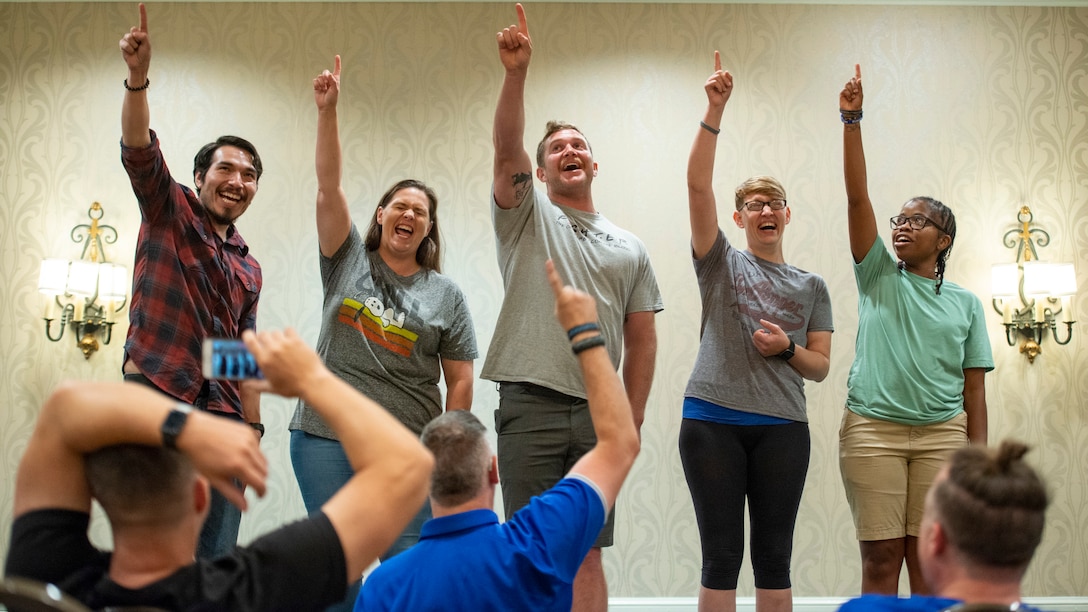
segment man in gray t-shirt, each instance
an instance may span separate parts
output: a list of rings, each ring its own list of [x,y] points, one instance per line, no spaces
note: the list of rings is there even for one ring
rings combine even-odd
[[[518,4],[518,23],[498,33],[499,55],[506,72],[495,115],[494,130],[495,157],[492,208],[500,269],[504,280],[505,297],[481,376],[500,383],[500,402],[496,417],[499,468],[507,517],[560,479],[595,442],[585,398],[584,386],[565,331],[554,323],[549,287],[539,280],[545,260],[552,259],[562,279],[597,298],[601,328],[615,366],[620,366],[622,349],[623,379],[636,425],[641,427],[653,374],[656,346],[654,314],[664,308],[645,247],[637,237],[606,220],[595,208],[591,188],[597,170],[587,138],[573,125],[550,121],[537,151],[537,176],[545,185],[546,193],[533,188],[532,162],[524,146],[524,87],[532,50],[523,7]],[[587,556],[574,581],[574,610],[606,610],[607,598],[600,547],[612,544],[611,517],[594,549]]]

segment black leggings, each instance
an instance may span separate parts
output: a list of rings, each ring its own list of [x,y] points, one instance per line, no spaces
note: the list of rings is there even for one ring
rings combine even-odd
[[[691,493],[699,529],[703,559],[701,584],[710,590],[736,590],[744,549],[744,503],[747,496],[751,529],[751,556],[756,589],[790,589],[790,567],[794,526],[808,468],[810,447],[808,423],[793,422],[788,424],[747,426],[729,425],[684,418],[680,429],[679,448],[686,479]]]

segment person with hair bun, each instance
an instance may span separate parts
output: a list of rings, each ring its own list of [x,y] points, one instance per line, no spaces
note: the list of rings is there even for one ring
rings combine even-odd
[[[441,256],[437,196],[424,182],[410,178],[396,182],[378,201],[364,238],[352,220],[347,198],[341,184],[342,154],[338,129],[337,109],[342,60],[336,55],[334,72],[325,71],[312,81],[318,113],[316,155],[318,187],[316,210],[324,304],[317,350],[331,371],[381,404],[417,435],[443,411],[439,377],[446,379],[445,410],[470,410],[473,391],[473,360],[478,356],[472,319],[463,293],[451,279],[439,273]],[[322,506],[351,475],[350,465],[332,430],[309,405],[301,400],[290,424],[292,462],[308,513]],[[403,510],[417,516],[383,557],[383,561],[418,542],[420,526],[430,517],[430,505],[425,503],[420,507]],[[351,610],[358,590],[359,581],[337,609]]]
[[[870,594],[847,602],[840,610],[847,612],[914,611],[919,612],[961,610],[1039,612],[1021,601],[1021,580],[1042,537],[1049,497],[1042,479],[1022,458],[1029,448],[1022,443],[1006,439],[996,450],[974,445],[957,450],[938,474],[926,498],[918,549],[921,571],[927,584],[936,596],[916,596],[903,600],[894,596]]]
[[[927,489],[950,452],[969,443],[987,443],[987,420],[984,375],[994,367],[981,302],[972,292],[945,280],[946,262],[956,237],[956,220],[950,208],[930,197],[911,197],[891,219],[893,258],[878,235],[876,215],[869,197],[861,130],[863,92],[859,65],[838,98],[844,129],[844,167],[850,245],[859,295],[859,317],[855,358],[849,374],[846,407],[840,431],[840,469],[860,544],[863,593],[896,594],[901,568],[906,561],[912,593],[926,593],[916,550]]]

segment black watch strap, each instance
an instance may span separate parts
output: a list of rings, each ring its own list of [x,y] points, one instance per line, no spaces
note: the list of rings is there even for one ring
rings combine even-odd
[[[247,424],[251,427],[258,432],[262,439],[265,434],[265,427],[262,423],[258,422],[248,422]]]
[[[778,357],[784,360],[788,361],[794,357],[796,347],[795,342],[791,339],[788,347],[780,353],[779,352]]]
[[[178,402],[165,419],[161,427],[162,440],[163,446],[167,448],[176,449],[176,445],[177,439],[185,425],[190,412],[192,411],[193,407],[185,403]]]

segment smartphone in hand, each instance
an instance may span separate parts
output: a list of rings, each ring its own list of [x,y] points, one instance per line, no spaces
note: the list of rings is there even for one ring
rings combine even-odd
[[[263,377],[255,359],[241,339],[206,338],[203,343],[203,359],[202,368],[203,376],[207,379],[239,380],[250,379],[259,379]]]

